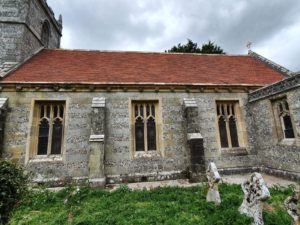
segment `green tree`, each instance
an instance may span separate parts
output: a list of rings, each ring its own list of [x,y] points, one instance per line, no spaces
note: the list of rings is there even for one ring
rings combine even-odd
[[[209,41],[209,42],[205,44],[204,43],[200,49],[198,46],[198,44],[189,39],[186,40],[188,41],[187,43],[182,45],[180,42],[177,46],[173,46],[171,49],[165,51],[165,52],[172,53],[176,52],[183,53],[194,53],[213,54],[225,54],[225,53],[221,47],[217,45],[213,42]]]
[[[221,47],[216,45],[217,44],[213,44],[215,43],[210,41],[206,44],[203,44],[202,46],[201,53],[208,54],[225,54],[225,53]]]
[[[170,50],[165,51],[168,52],[173,52],[190,53],[201,53],[201,49],[198,47],[197,43],[195,43],[189,39],[187,39],[188,41],[187,43],[182,45],[180,42],[177,46],[173,46]]]

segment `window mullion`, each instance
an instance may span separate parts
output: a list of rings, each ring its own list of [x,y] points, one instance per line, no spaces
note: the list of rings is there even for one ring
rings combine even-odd
[[[33,119],[36,121],[33,121],[35,125],[34,130],[34,138],[33,142],[35,143],[34,155],[37,155],[38,154],[38,150],[39,134],[39,125],[41,121],[40,114],[41,116],[41,108],[42,106],[38,107],[36,107],[37,113],[35,118]]]
[[[153,116],[155,117],[155,124],[156,138],[155,136],[156,140],[156,147],[155,145],[156,150],[158,150],[158,146],[157,146],[159,142],[158,137],[158,135],[157,135],[159,131],[158,126],[159,126],[157,116],[157,112],[158,108],[157,110],[157,105],[154,105],[155,112]]]
[[[232,148],[231,137],[229,125],[229,118],[230,120],[229,115],[228,113],[230,113],[226,110],[228,110],[228,105],[226,104],[224,104],[224,108],[225,116],[226,120],[225,118],[226,126],[227,135],[228,147],[231,148]]]
[[[144,115],[143,114],[144,120],[144,148],[145,152],[148,152],[148,140],[147,136],[148,138],[147,131],[147,117],[146,108],[146,104],[143,104],[144,111],[143,109]]]
[[[280,125],[283,138],[285,138],[285,135],[284,128],[285,130],[284,126],[283,117],[281,114],[279,118],[280,122]]]
[[[49,135],[48,142],[47,155],[50,155],[51,154],[52,142],[53,126],[53,121],[54,111],[52,103],[50,106],[50,111],[49,126]]]

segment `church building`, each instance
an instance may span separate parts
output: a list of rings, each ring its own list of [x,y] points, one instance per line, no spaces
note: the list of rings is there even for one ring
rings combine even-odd
[[[57,19],[45,0],[0,0],[0,149],[1,157],[22,165],[33,174],[33,181],[39,183],[49,182],[55,185],[62,185],[69,182],[79,182],[88,180],[92,185],[99,186],[112,183],[135,182],[185,178],[195,181],[202,179],[209,162],[215,162],[220,172],[224,174],[243,173],[257,171],[300,181],[300,73],[295,73],[250,50],[247,55],[236,55],[198,54],[73,50],[60,49],[60,40],[62,33],[62,16]]]

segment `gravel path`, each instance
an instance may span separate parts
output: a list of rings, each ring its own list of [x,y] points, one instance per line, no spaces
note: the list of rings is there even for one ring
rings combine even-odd
[[[198,185],[201,183],[191,183],[186,179],[181,179],[179,180],[169,180],[163,181],[149,182],[131,183],[127,184],[129,188],[134,190],[141,189],[151,189],[159,187],[172,187],[176,186],[183,187],[189,187]],[[272,176],[264,174],[262,174],[265,181],[269,187],[271,187],[275,185],[287,187],[289,185],[293,185],[299,188],[299,182],[298,184],[295,182],[288,180]],[[228,183],[242,184],[250,175],[251,174],[243,174],[241,175],[230,175],[222,176],[222,178],[223,182]],[[117,189],[117,188],[121,185],[118,184],[114,185],[110,185],[107,187],[113,190]]]

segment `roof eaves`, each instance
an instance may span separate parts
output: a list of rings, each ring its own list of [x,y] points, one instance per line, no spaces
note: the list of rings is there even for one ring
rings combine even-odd
[[[4,81],[0,83],[3,84],[26,84],[39,85],[50,84],[54,85],[54,84],[75,85],[141,85],[162,86],[170,86],[168,85],[177,86],[217,86],[230,87],[235,86],[248,87],[246,86],[261,87],[267,85],[265,84],[256,84],[236,83],[229,84],[227,83],[174,83],[154,82],[156,83],[148,82],[35,82],[29,81],[31,82],[23,81]]]

